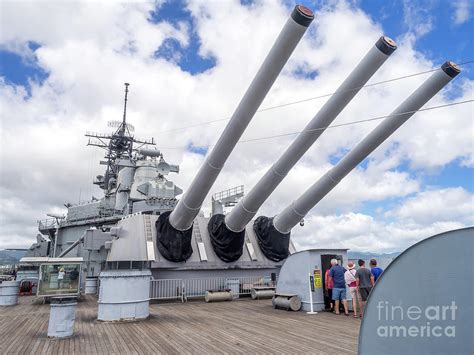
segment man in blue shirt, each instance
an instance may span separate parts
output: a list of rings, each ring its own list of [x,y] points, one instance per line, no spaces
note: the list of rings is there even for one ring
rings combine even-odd
[[[371,259],[370,262],[371,272],[374,278],[374,282],[376,282],[378,278],[379,278],[383,271],[384,270],[379,267],[377,267],[377,262],[375,259]]]
[[[344,308],[345,314],[349,316],[346,295],[346,286],[345,281],[344,274],[347,270],[343,267],[338,264],[336,259],[332,259],[331,262],[332,267],[331,268],[329,274],[330,279],[333,281],[333,285],[332,297],[335,302],[335,309],[334,313],[339,315],[340,311],[339,307],[340,305],[340,301],[342,301]]]

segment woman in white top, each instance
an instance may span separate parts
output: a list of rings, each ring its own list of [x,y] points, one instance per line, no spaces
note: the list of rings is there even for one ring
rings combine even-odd
[[[60,289],[63,287],[63,283],[65,274],[65,269],[62,267],[61,267],[58,273],[58,285]]]
[[[357,311],[357,306],[359,302],[358,290],[355,276],[356,272],[354,264],[352,261],[349,261],[347,267],[348,265],[348,269],[344,274],[345,283],[349,289],[349,293],[351,294],[353,307],[354,318],[358,318]]]

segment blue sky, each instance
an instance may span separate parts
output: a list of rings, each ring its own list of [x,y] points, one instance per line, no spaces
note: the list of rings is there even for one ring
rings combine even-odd
[[[414,6],[422,10],[415,10],[413,21],[428,21],[428,17],[433,26],[428,32],[417,39],[415,47],[435,62],[441,63],[448,59],[459,63],[461,62],[473,60],[473,37],[474,30],[472,18],[460,25],[454,25],[451,17],[453,13],[451,2],[444,0],[426,1],[424,0],[412,1]],[[404,19],[403,6],[403,0],[390,1],[362,0],[360,4],[361,9],[371,14],[374,19],[381,22],[386,33],[390,36],[396,38],[406,33],[410,26]],[[472,66],[466,66],[463,75],[473,78],[473,73]]]
[[[3,49],[0,49],[0,76],[4,77],[7,83],[10,83],[23,86],[27,88],[31,87],[28,82],[32,81],[42,83],[48,77],[48,73],[42,68],[38,64],[35,57],[33,60],[29,59],[25,59],[20,55],[14,52]],[[33,52],[41,46],[33,42],[29,42],[28,46]]]
[[[167,39],[163,45],[155,52],[155,57],[163,57],[169,59],[179,53],[180,57],[178,63],[182,69],[193,74],[199,73],[209,69],[216,65],[215,58],[210,57],[205,58],[199,54],[200,41],[195,29],[195,21],[192,17],[190,12],[186,9],[185,2],[180,0],[170,2],[166,2],[158,9],[150,14],[150,21],[153,22],[167,21],[177,26],[180,22],[184,22],[189,25],[190,31],[190,45],[183,49],[177,40],[173,39]]]
[[[400,42],[411,36],[412,46],[417,52],[438,66],[448,59],[458,62],[474,61],[474,19],[474,3],[468,1],[426,0],[413,1],[403,0],[387,1],[369,0],[349,1],[353,8],[362,11],[383,28],[384,33]],[[211,73],[213,69],[225,65],[219,62],[220,55],[203,53],[201,39],[198,34],[199,26],[198,19],[193,17],[184,0],[172,0],[147,13],[146,23],[156,25],[166,22],[176,29],[187,28],[188,44],[181,41],[179,36],[166,34],[163,42],[151,52],[151,60],[165,61],[177,66],[190,77],[197,78],[203,73]],[[416,166],[409,156],[403,158],[399,164],[388,170],[407,174],[411,180],[419,182],[421,187],[410,194],[359,202],[355,208],[361,213],[379,217],[389,223],[395,218],[384,214],[387,210],[424,191],[460,187],[472,194],[474,193],[474,169],[465,165],[463,159],[456,159],[432,169],[422,166]],[[46,83],[51,73],[38,62],[39,50],[49,46],[39,40],[27,38],[26,44],[7,46],[0,43],[0,75],[8,87],[23,86],[27,93],[27,101],[32,97],[32,83],[39,85]],[[204,130],[185,142],[185,153],[195,154],[200,160],[209,150],[201,147],[201,138],[209,133],[217,133],[222,125],[217,124],[196,128]],[[48,68],[61,69],[60,65],[68,66],[68,61],[62,62],[62,47],[68,38],[59,40],[50,32],[48,36],[58,41],[48,47],[50,57],[43,57],[44,63],[50,60]],[[305,79],[309,81],[316,80],[319,73],[319,67],[310,72],[298,67],[291,73],[293,77]],[[318,10],[331,6],[335,1],[316,1],[302,0],[298,2],[314,10],[318,17]],[[459,85],[466,79],[474,80],[474,63],[464,65],[462,74],[453,85]],[[195,117],[191,114],[186,124],[191,125],[207,119],[213,119],[222,117]],[[464,3],[470,5],[465,9],[467,13],[464,18],[456,11],[455,4]],[[257,2],[252,0],[240,0],[241,4],[251,9]],[[328,156],[328,161],[333,164],[343,156],[340,154]],[[359,169],[366,170],[371,164],[370,157],[360,165]],[[166,128],[175,128],[183,125],[180,121],[176,120]],[[283,0],[289,10],[295,5],[294,1]],[[75,84],[63,87],[65,91],[74,89]],[[145,69],[150,58],[146,58],[141,64]],[[88,103],[88,95],[77,95],[77,99],[84,98]],[[451,99],[463,90],[454,90]],[[132,83],[132,90],[139,89]],[[212,48],[217,54],[220,48]],[[288,101],[285,97],[281,97],[282,102]],[[199,88],[198,80],[193,84]],[[166,142],[164,146],[175,146]],[[345,206],[338,213],[344,213]],[[176,111],[180,112],[181,107],[176,107]],[[223,79],[220,87],[226,84]],[[135,103],[132,99],[131,110]],[[229,18],[229,27],[233,19]],[[304,94],[303,99],[311,95]],[[173,116],[167,110],[166,115]],[[439,139],[433,135],[432,140]],[[246,64],[242,59],[242,67]],[[163,72],[169,68],[163,67]]]
[[[428,21],[432,24],[431,29],[417,40],[415,48],[422,52],[435,62],[441,63],[447,60],[452,60],[458,63],[473,60],[474,24],[472,17],[461,25],[453,25],[452,15],[453,11],[451,3],[445,0],[418,0],[411,3],[414,8],[412,21]],[[398,0],[390,1],[368,0],[361,0],[355,5],[371,16],[376,21],[381,23],[386,34],[394,38],[405,35],[412,25],[408,23],[404,13],[404,4],[408,1]],[[199,39],[193,30],[190,46],[183,50],[175,40],[168,41],[156,54],[166,57],[170,51],[183,53],[179,63],[184,69],[192,73],[199,73],[212,67],[216,61],[212,58],[203,58],[198,55],[199,45]],[[165,20],[175,24],[185,20],[193,29],[194,20],[183,5],[186,1],[180,0],[175,0],[165,4],[155,12],[151,14],[152,21],[160,21]],[[305,5],[315,11],[322,7],[324,2],[307,0],[296,1],[287,1],[289,7],[297,3]],[[474,72],[471,66],[466,66],[463,75],[473,78]],[[241,0],[241,3],[247,6],[252,6],[253,0]]]
[[[470,61],[474,61],[474,21],[472,17],[461,25],[454,25],[451,16],[454,11],[449,2],[444,0],[419,0],[410,5],[414,7],[412,21],[429,21],[431,29],[416,40],[415,48],[424,54],[434,62],[440,64],[447,60],[451,60],[458,63]],[[381,23],[385,33],[394,39],[404,36],[413,24],[407,22],[403,0],[388,1],[370,0],[361,0],[356,4],[360,9],[370,15],[374,21]],[[470,192],[474,192],[474,173],[473,169],[461,166],[457,160],[443,168],[431,172],[411,170],[411,173],[424,180],[428,184],[440,187],[461,186]],[[182,56],[178,63],[183,69],[191,73],[196,74],[212,68],[216,63],[214,58],[203,58],[198,54],[199,48],[199,39],[192,30],[191,45],[183,50],[176,40],[171,40],[156,52],[156,56],[170,57],[171,53],[180,52]],[[194,29],[194,21],[183,5],[181,0],[167,3],[151,16],[153,21],[159,21],[166,20],[176,24],[182,21],[189,23],[190,27]],[[463,66],[463,76],[472,79],[474,78],[474,63]],[[316,11],[323,5],[319,2],[303,0],[296,3],[302,4]],[[192,152],[204,154],[208,151],[203,149],[195,149],[191,143],[188,148]],[[248,0],[240,2],[247,6],[251,6],[255,1]],[[371,203],[370,211],[379,207],[377,203]],[[410,171],[407,166],[400,166],[401,170]],[[296,2],[288,1],[289,6],[293,6]],[[308,77],[313,78],[316,73],[311,73]],[[331,163],[335,163],[339,159],[332,159]],[[364,168],[367,163],[367,159],[362,165]]]
[[[473,47],[474,43],[474,21],[472,17],[460,25],[453,25],[451,2],[443,0],[415,0],[412,5],[418,9],[414,13],[413,21],[429,21],[432,25],[429,31],[417,38],[415,48],[422,52],[434,62],[441,63],[448,59],[459,63],[474,60]],[[184,22],[190,26],[190,45],[183,49],[176,39],[167,39],[159,49],[155,52],[155,56],[170,59],[179,54],[178,63],[182,69],[194,74],[200,73],[211,68],[216,65],[216,60],[212,56],[203,58],[199,53],[200,40],[195,31],[195,21],[187,9],[185,0],[173,0],[166,3],[150,13],[150,21],[154,22],[167,21],[177,26],[180,22]],[[397,38],[407,33],[411,25],[407,23],[403,0],[386,1],[370,0],[361,0],[355,5],[371,16],[375,22],[380,22],[386,34],[393,38]],[[48,74],[32,60],[26,61],[19,55],[4,49],[0,49],[0,75],[5,77],[7,81],[15,84],[28,86],[28,80],[40,82],[44,81]],[[298,2],[316,11],[324,5],[318,1],[302,0]],[[463,75],[470,78],[474,78],[473,65],[466,65],[463,69]],[[37,43],[31,42],[28,46],[33,51],[41,46]],[[253,0],[241,0],[241,3],[247,6],[252,6]],[[292,6],[295,1],[287,1],[288,6]]]

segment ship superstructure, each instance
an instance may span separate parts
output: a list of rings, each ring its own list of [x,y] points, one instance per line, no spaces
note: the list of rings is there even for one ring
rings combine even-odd
[[[104,232],[110,231],[124,216],[137,213],[158,214],[173,209],[177,202],[176,197],[183,191],[166,177],[171,173],[179,173],[179,166],[170,164],[166,162],[161,152],[155,148],[156,144],[153,138],[146,140],[140,139],[134,136],[134,128],[127,120],[127,105],[129,89],[129,84],[125,82],[125,93],[123,117],[121,121],[111,121],[107,124],[114,129],[112,133],[99,133],[87,132],[88,146],[99,147],[105,151],[104,159],[99,162],[106,167],[104,174],[96,176],[93,182],[103,191],[103,198],[93,198],[89,201],[74,204],[66,203],[67,213],[63,215],[48,214],[48,219],[38,221],[40,233],[37,237],[37,242],[31,246],[27,256],[45,256],[54,257],[66,255],[82,256],[89,261],[91,266],[89,271],[90,275],[97,275],[106,259],[107,253],[104,247],[104,241],[94,243],[93,249],[87,249],[88,245],[84,245],[83,241],[89,229]]]

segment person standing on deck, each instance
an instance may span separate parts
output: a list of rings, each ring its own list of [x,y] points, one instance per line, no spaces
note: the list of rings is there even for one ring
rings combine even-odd
[[[325,284],[327,296],[328,301],[330,310],[333,311],[334,309],[334,303],[332,299],[333,283],[329,275],[330,271],[330,269],[327,269],[325,273]]]
[[[371,272],[374,278],[374,282],[377,282],[378,277],[379,278],[383,271],[383,269],[379,267],[377,267],[377,263],[376,259],[371,259],[369,263],[371,270]]]
[[[65,269],[62,267],[61,267],[58,273],[58,278],[57,276],[58,283],[58,287],[59,289],[63,288],[63,285],[65,273]]]
[[[346,286],[344,277],[344,273],[348,270],[338,264],[336,259],[332,259],[331,262],[332,267],[331,268],[329,274],[330,279],[332,280],[334,285],[332,293],[332,297],[335,302],[335,308],[334,313],[340,315],[340,301],[342,301],[344,307],[344,311],[345,315],[349,315],[348,310],[346,296]]]
[[[359,293],[361,297],[361,319],[364,313],[364,309],[367,299],[374,284],[374,277],[370,271],[365,267],[365,261],[359,258],[358,262],[359,268],[355,274],[357,285],[359,289]]]
[[[360,304],[358,291],[356,277],[355,279],[356,272],[354,262],[350,261],[348,263],[348,269],[345,273],[344,276],[346,284],[349,289],[349,293],[351,294],[353,307],[354,318],[357,318],[357,305]]]

